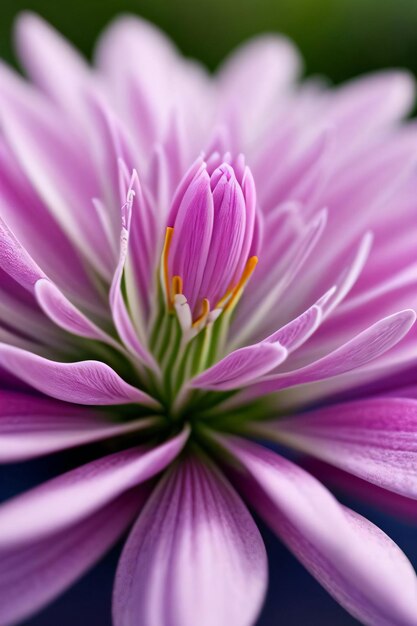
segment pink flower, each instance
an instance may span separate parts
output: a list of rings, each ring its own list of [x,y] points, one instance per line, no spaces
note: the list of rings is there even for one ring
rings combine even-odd
[[[417,129],[414,122],[400,123],[414,103],[414,84],[404,72],[384,72],[332,90],[315,80],[297,84],[301,64],[291,44],[282,37],[259,37],[236,52],[212,78],[196,63],[184,60],[157,29],[139,20],[123,17],[111,25],[98,44],[93,71],[50,27],[33,15],[22,15],[17,26],[17,47],[30,83],[2,65],[0,88],[1,136],[0,149],[0,319],[0,460],[11,463],[94,442],[98,458],[9,501],[0,507],[0,625],[15,624],[47,604],[87,570],[133,524],[116,573],[113,616],[115,626],[249,626],[256,622],[267,586],[267,563],[262,539],[246,505],[253,508],[336,600],[364,624],[417,626],[417,588],[415,572],[399,548],[380,529],[345,507],[309,472],[270,449],[276,441],[324,463],[310,465],[326,479],[398,508],[416,510],[417,468],[416,332],[413,328],[417,303],[416,200]]]

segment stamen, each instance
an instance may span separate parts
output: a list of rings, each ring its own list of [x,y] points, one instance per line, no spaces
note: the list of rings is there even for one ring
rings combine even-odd
[[[210,312],[210,304],[208,299],[204,297],[202,304],[202,312],[198,318],[193,322],[193,326],[194,328],[198,326],[205,321],[208,316]]]
[[[174,230],[172,227],[167,227],[161,260],[161,271],[162,275],[161,277],[165,291],[166,301],[169,309],[172,309],[172,301],[170,295],[169,275],[168,268],[168,256],[173,234]]]
[[[245,286],[249,280],[258,262],[258,256],[251,256],[248,260],[239,282],[234,289],[230,299],[227,303],[225,309],[230,308],[236,301],[240,296]]]
[[[233,288],[229,288],[226,292],[224,296],[220,299],[216,305],[215,309],[223,309],[232,295],[234,291],[234,289]]]
[[[174,300],[176,295],[178,295],[183,293],[183,281],[181,277],[177,275],[172,278],[172,300]]]

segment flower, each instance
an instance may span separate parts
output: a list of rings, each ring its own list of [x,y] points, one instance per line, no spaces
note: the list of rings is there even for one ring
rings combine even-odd
[[[414,102],[414,81],[404,72],[383,72],[332,90],[316,79],[297,84],[301,64],[290,42],[279,36],[262,36],[239,49],[212,78],[196,63],[183,59],[157,29],[130,16],[115,20],[99,41],[93,70],[41,18],[25,13],[17,23],[17,47],[30,82],[1,65],[0,222],[1,322],[0,460],[13,463],[72,448],[92,443],[95,458],[3,504],[0,509],[0,625],[15,624],[40,609],[86,571],[133,524],[121,556],[115,582],[113,610],[114,626],[249,626],[257,621],[267,585],[267,564],[262,538],[246,506],[252,507],[337,601],[365,625],[417,625],[417,587],[415,572],[399,548],[373,524],[339,503],[317,476],[399,509],[415,508],[417,477],[416,331],[417,271],[415,244],[417,132],[414,122],[400,123]],[[291,461],[274,450],[275,441],[294,450]]]

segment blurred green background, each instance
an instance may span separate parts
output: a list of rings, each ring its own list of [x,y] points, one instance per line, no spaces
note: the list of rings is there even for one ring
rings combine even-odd
[[[286,33],[296,41],[305,57],[307,73],[324,73],[336,82],[366,71],[382,67],[405,66],[417,73],[417,0],[143,0],[73,0],[69,2],[58,2],[54,0],[0,0],[0,55],[8,60],[12,59],[11,27],[15,14],[24,9],[30,9],[39,13],[64,33],[88,55],[91,53],[93,42],[104,25],[118,12],[137,13],[157,23],[172,36],[185,54],[197,57],[213,68],[231,48],[249,36],[262,31],[280,31]]]

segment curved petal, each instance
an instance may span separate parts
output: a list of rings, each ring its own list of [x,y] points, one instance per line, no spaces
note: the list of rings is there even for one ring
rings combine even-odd
[[[256,396],[303,384],[331,378],[359,368],[382,355],[399,342],[408,332],[415,322],[416,314],[411,310],[404,310],[380,320],[337,349],[318,360],[300,369],[270,376],[250,390],[250,394]]]
[[[155,400],[142,391],[130,385],[120,378],[115,371],[103,362],[95,361],[84,361],[72,363],[65,363],[49,360],[28,351],[5,344],[0,344],[0,365],[19,378],[39,391],[57,399],[77,404],[96,405],[107,405],[139,403],[157,407]]]
[[[67,118],[63,119],[61,113],[56,109],[34,89],[5,67],[0,64],[0,95],[2,128],[6,139],[27,178],[63,230],[73,243],[75,248],[80,251],[102,278],[106,279],[111,271],[113,262],[100,221],[90,201],[97,195],[99,187],[98,175],[92,164],[90,145],[83,134],[79,125]]]
[[[113,545],[135,517],[147,495],[146,491],[137,489],[122,496],[95,514],[71,527],[41,540],[17,549],[4,547],[0,549],[0,624],[5,625],[15,624],[36,612],[65,590],[91,567]]]
[[[339,603],[363,623],[372,626],[391,626],[395,624],[406,626],[415,626],[417,613],[417,577],[410,563],[400,549],[385,534],[372,524],[339,504],[325,487],[302,469],[291,462],[260,446],[235,438],[224,438],[220,440],[242,465],[247,474],[237,479],[241,488],[248,499],[297,557]]]
[[[51,399],[26,394],[0,390],[0,463],[6,463],[23,461],[54,452],[108,438],[155,427],[159,424],[161,418],[155,417],[142,418],[122,424],[116,424],[109,421],[108,415],[77,406],[61,403]]]
[[[135,174],[127,194],[126,204],[122,208],[122,223],[120,239],[120,250],[118,262],[112,280],[110,291],[110,305],[115,326],[121,338],[127,347],[146,364],[150,366],[153,370],[158,370],[158,366],[150,353],[140,341],[137,333],[130,318],[122,293],[122,281],[126,258],[127,256],[130,230],[132,205],[135,193],[131,186],[138,180]]]
[[[30,12],[24,12],[19,15],[16,24],[15,38],[19,55],[26,70],[30,76],[31,80],[62,106],[70,111],[78,110],[80,106],[80,91],[90,77],[88,65],[77,51],[61,35],[39,16]]]
[[[319,304],[315,304],[293,320],[269,336],[263,341],[266,343],[273,343],[278,342],[287,349],[289,353],[297,350],[300,346],[306,342],[319,326],[322,320],[322,309]],[[327,294],[322,297],[325,298]]]
[[[303,467],[327,486],[340,492],[347,493],[356,499],[364,502],[369,505],[401,520],[413,526],[417,524],[417,500],[400,495],[397,493],[387,490],[326,463],[312,458],[308,458],[303,461]]]
[[[34,285],[34,291],[38,304],[45,314],[58,326],[73,334],[84,337],[101,341],[120,349],[116,341],[96,325],[66,298],[56,285],[46,278],[39,278]]]
[[[192,380],[191,385],[196,388],[218,390],[230,390],[254,383],[262,376],[281,364],[286,358],[288,354],[287,349],[276,342],[274,343],[262,343],[249,346],[236,350]]]
[[[279,420],[266,424],[262,431],[265,436],[270,436],[321,459],[370,482],[410,498],[417,498],[417,401],[412,399],[382,397],[330,406],[292,418]]]
[[[405,71],[393,70],[384,70],[352,80],[341,86],[334,94],[330,101],[327,113],[329,121],[337,125],[341,141],[345,140],[352,146],[352,136],[363,142],[364,133],[373,133],[377,129],[392,124],[409,113],[413,106],[415,99],[415,81],[413,76]]]
[[[220,102],[221,112],[233,119],[234,125],[238,124],[238,129],[241,135],[240,141],[248,142],[264,128],[265,121],[271,118],[275,112],[276,106],[282,93],[288,90],[297,78],[301,68],[300,58],[295,48],[289,40],[281,36],[264,35],[253,39],[239,48],[225,61],[217,75],[220,89]]]
[[[191,457],[180,462],[159,484],[139,518],[124,549],[116,576],[114,596],[114,626],[196,626],[249,626],[254,623],[263,600],[267,579],[267,568],[265,551],[261,537],[247,509],[235,491],[217,469],[203,459]]]
[[[5,222],[0,217],[0,267],[17,282],[22,286],[30,291],[32,290],[37,280],[45,278],[45,274],[28,253],[20,244]]]
[[[68,472],[8,501],[0,507],[0,548],[9,548],[14,545],[26,545],[72,525],[94,513],[125,492],[159,473],[176,458],[187,440],[188,431],[184,430],[181,434],[154,449],[139,447],[133,448],[104,457]]]

